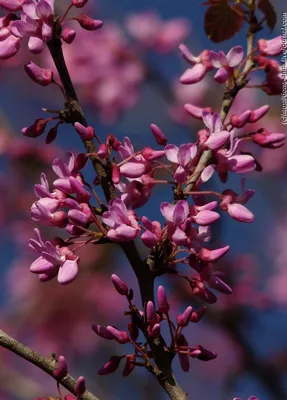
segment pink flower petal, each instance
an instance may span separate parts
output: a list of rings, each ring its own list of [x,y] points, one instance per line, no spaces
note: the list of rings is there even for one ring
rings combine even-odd
[[[66,284],[70,283],[77,277],[78,273],[78,259],[74,259],[76,260],[67,260],[60,266],[57,279],[60,284]]]

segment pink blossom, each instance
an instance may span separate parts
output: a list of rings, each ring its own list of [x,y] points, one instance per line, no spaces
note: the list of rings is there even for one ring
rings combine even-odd
[[[110,240],[115,241],[129,241],[134,239],[138,236],[140,229],[138,224],[133,214],[128,212],[126,207],[122,200],[118,198],[109,202],[108,207],[108,211],[104,212],[102,218],[104,223],[110,227],[111,229],[108,231],[107,236]]]
[[[162,236],[162,232],[160,222],[156,221],[151,222],[147,217],[143,216],[142,218],[142,222],[144,226],[147,230],[142,234],[141,239],[146,247],[151,248],[155,246],[161,238]]]
[[[50,241],[43,242],[39,230],[35,229],[37,240],[30,238],[29,245],[34,251],[41,255],[30,265],[30,271],[39,275],[40,280],[49,280],[53,278],[57,275],[58,282],[62,284],[67,284],[73,281],[77,277],[78,271],[78,263],[79,259],[71,250],[65,247],[54,246]]]
[[[282,36],[280,35],[270,40],[260,39],[258,42],[258,46],[260,53],[264,56],[278,56],[282,51]]]
[[[124,144],[119,146],[117,150],[124,161],[127,157],[131,159],[127,162],[123,163],[120,168],[121,175],[130,178],[139,178],[143,175],[149,173],[151,169],[151,165],[141,154],[135,155],[134,149],[129,138],[125,136],[124,140]]]
[[[164,287],[163,286],[159,286],[157,292],[158,310],[162,313],[168,314],[170,307],[168,302],[167,299]]]
[[[190,166],[197,153],[197,145],[190,143],[186,144],[183,144],[178,147],[172,144],[165,146],[165,150],[167,159],[171,162],[177,165],[174,175],[175,180],[180,183],[185,182],[189,173]]]
[[[213,67],[218,68],[218,70],[214,77],[215,80],[219,83],[224,83],[233,73],[234,67],[240,64],[241,61],[243,60],[244,54],[243,50],[241,46],[234,47],[225,55],[223,51],[216,53],[210,50],[210,57]]]
[[[202,118],[204,123],[208,129],[209,130],[208,139],[205,141],[204,146],[212,150],[216,150],[223,146],[229,139],[230,137],[230,132],[224,129],[219,114],[216,113],[212,114],[208,112],[204,111],[202,113]]]
[[[28,62],[24,67],[25,71],[34,82],[42,86],[47,86],[51,83],[53,78],[53,74],[52,70],[48,69],[43,69],[38,66],[32,62]]]
[[[206,75],[209,71],[213,69],[213,66],[211,62],[210,55],[210,50],[204,50],[197,58],[192,54],[185,45],[181,44],[179,47],[183,57],[192,67],[187,69],[181,77],[179,81],[183,84],[193,84],[201,81]]]

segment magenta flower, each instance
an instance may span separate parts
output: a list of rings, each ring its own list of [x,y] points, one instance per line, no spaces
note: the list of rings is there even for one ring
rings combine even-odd
[[[223,51],[216,53],[210,50],[210,57],[212,65],[216,68],[218,68],[218,70],[214,77],[215,80],[219,83],[224,83],[233,73],[235,65],[236,67],[243,59],[244,53],[241,46],[234,47],[225,55]]]
[[[147,217],[143,216],[142,218],[142,222],[144,226],[147,230],[142,234],[141,239],[146,247],[151,248],[155,246],[161,238],[162,236],[162,232],[160,222],[156,221],[151,222]]]
[[[188,176],[191,164],[197,153],[197,145],[190,143],[186,144],[183,144],[178,147],[172,144],[165,146],[166,156],[169,161],[177,165],[174,175],[175,180],[180,183],[184,183]]]
[[[277,56],[281,53],[283,48],[282,45],[282,35],[280,35],[270,40],[268,40],[262,39],[258,40],[258,48],[260,52],[263,56]]]
[[[183,74],[180,79],[180,83],[185,84],[193,84],[201,81],[206,75],[209,71],[213,69],[213,66],[211,62],[210,55],[210,50],[204,50],[197,58],[192,54],[185,45],[181,44],[179,47],[183,57],[192,67],[187,69]]]
[[[128,183],[119,182],[116,187],[121,194],[121,199],[127,207],[134,209],[141,207],[148,201],[151,195],[153,186],[152,179],[149,175],[143,175],[142,177],[135,179]]]
[[[216,150],[223,146],[229,139],[230,137],[230,132],[224,129],[219,114],[217,113],[212,114],[206,111],[202,111],[202,118],[204,123],[208,129],[209,131],[208,138],[204,144],[204,146],[212,150]]]
[[[151,163],[145,159],[141,154],[135,155],[134,149],[129,138],[125,136],[124,140],[124,144],[119,146],[117,150],[121,156],[122,160],[129,158],[129,162],[121,163],[120,170],[121,175],[130,178],[139,178],[143,175],[149,173],[151,169]]]
[[[32,62],[28,62],[24,67],[25,70],[29,77],[36,83],[42,86],[47,86],[51,83],[53,78],[53,74],[52,70],[48,69],[43,69],[39,67],[39,66]]]
[[[39,275],[40,280],[44,281],[52,279],[57,275],[57,279],[60,284],[67,284],[73,281],[76,277],[78,273],[78,264],[79,258],[68,248],[55,245],[48,241],[44,242],[41,237],[39,230],[36,227],[34,230],[38,240],[30,239],[29,246],[31,248],[40,255],[30,266],[30,271]]]
[[[140,229],[138,224],[132,212],[129,212],[121,199],[117,198],[117,199],[110,201],[108,205],[108,211],[104,212],[102,218],[103,222],[111,228],[108,232],[107,235],[108,238],[113,241],[129,241],[134,239],[139,235]]]

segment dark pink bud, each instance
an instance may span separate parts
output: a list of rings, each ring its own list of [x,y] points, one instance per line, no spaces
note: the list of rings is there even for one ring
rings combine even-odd
[[[59,381],[63,379],[67,374],[68,373],[67,364],[66,360],[64,356],[59,356],[57,363],[57,367],[53,372],[53,377]]]
[[[252,111],[248,122],[251,123],[257,122],[260,119],[267,113],[269,109],[269,105],[265,105],[257,109]]]
[[[82,169],[86,164],[88,160],[88,155],[85,153],[79,153],[75,161],[75,164],[74,169],[78,171]]]
[[[165,152],[164,150],[160,151],[151,149],[153,148],[147,147],[143,150],[142,154],[145,159],[150,161],[158,159],[165,156]]]
[[[74,40],[76,36],[76,31],[67,27],[67,28],[64,29],[61,36],[65,43],[66,42],[67,44],[71,44]]]
[[[81,211],[76,209],[71,209],[73,210],[69,210],[68,215],[69,221],[73,224],[78,225],[83,227],[87,225],[90,220],[90,219],[85,213]]]
[[[106,158],[108,153],[108,150],[107,145],[102,143],[101,145],[100,143],[99,149],[97,153],[98,156],[102,159]]]
[[[119,294],[127,296],[129,291],[128,287],[117,275],[113,274],[111,277],[113,283],[115,288]]]
[[[106,330],[110,333],[117,342],[121,344],[125,344],[129,342],[129,337],[127,333],[123,331],[119,331],[119,330],[112,326],[107,326]]]
[[[109,135],[108,135],[106,140],[106,144],[112,147],[114,149],[112,150],[117,150],[121,144],[119,140],[114,136],[116,135],[111,134]]]
[[[122,357],[114,356],[112,356],[108,362],[101,368],[98,370],[98,374],[101,375],[107,375],[116,371],[119,366]]]
[[[147,324],[152,326],[156,324],[157,322],[157,316],[155,310],[154,305],[152,301],[148,301],[147,305],[146,306],[146,316]]]
[[[80,376],[77,380],[74,389],[76,394],[79,396],[83,395],[86,390],[85,378],[82,376]]]
[[[31,137],[37,137],[44,133],[46,126],[49,121],[48,119],[43,119],[39,118],[41,119],[36,119],[36,120],[33,125],[29,126],[31,127],[26,127],[22,129],[22,132],[24,136]]]
[[[249,122],[250,117],[252,113],[251,110],[246,110],[245,112],[239,115],[234,114],[231,116],[231,120],[230,120],[232,125],[237,128],[241,128],[248,122]]]
[[[136,355],[134,354],[130,355],[127,355],[126,357],[126,361],[122,374],[123,377],[126,377],[130,375],[131,374],[135,367]]]
[[[207,350],[200,345],[196,345],[195,348],[199,350],[200,350],[201,353],[197,356],[198,359],[204,361],[208,361],[216,358],[217,356],[216,352],[211,351]]]
[[[95,333],[99,336],[103,338],[108,340],[112,340],[114,339],[113,335],[109,332],[108,333],[107,329],[99,325],[92,325],[92,328]]]
[[[94,128],[89,126],[87,127],[83,126],[81,123],[77,122],[74,125],[74,127],[77,132],[81,138],[81,139],[85,141],[89,141],[93,139],[95,135],[95,133]]]
[[[88,0],[72,0],[72,4],[75,6],[73,7],[80,8],[84,7]]]
[[[148,329],[147,329],[150,336],[156,338],[154,337],[159,337],[160,335],[160,324],[156,323],[158,324],[156,324],[152,326],[148,326]]]
[[[167,139],[163,132],[161,130],[157,125],[153,124],[151,124],[150,127],[152,133],[156,141],[159,145],[161,145],[165,146],[167,143]]]
[[[193,310],[191,306],[187,307],[183,314],[182,314],[177,317],[177,321],[178,325],[182,327],[186,327],[188,324],[190,320],[192,313]]]
[[[120,181],[121,176],[120,172],[120,168],[116,165],[113,165],[112,168],[112,180],[114,184],[118,184]]]
[[[94,20],[89,17],[85,14],[81,14],[79,17],[73,18],[76,20],[77,20],[82,28],[91,31],[96,30],[102,27],[103,23],[102,21],[98,20]]]
[[[216,275],[214,275],[208,280],[208,284],[210,288],[217,290],[222,293],[225,294],[232,294],[232,289]]]
[[[56,139],[58,131],[58,125],[57,125],[53,127],[48,131],[45,142],[47,143],[45,144],[49,144],[51,143]]]
[[[200,120],[202,119],[202,115],[203,111],[210,112],[208,113],[213,113],[213,112],[212,108],[208,107],[204,108],[201,108],[191,104],[185,104],[184,107],[187,112],[193,117]]]
[[[167,314],[169,311],[170,307],[167,301],[165,290],[163,286],[159,286],[158,289],[157,294],[158,306],[158,310],[162,313]]]
[[[205,314],[207,309],[207,308],[205,305],[197,310],[193,310],[190,320],[190,322],[194,323],[198,323]]]
[[[38,66],[32,62],[28,62],[24,67],[25,70],[29,77],[36,83],[42,86],[47,86],[51,83],[53,78],[53,74],[52,70],[48,69],[43,69]]]
[[[199,257],[202,261],[207,262],[212,262],[217,260],[224,256],[229,250],[230,248],[230,246],[225,246],[225,247],[213,250],[205,249],[207,248],[202,248],[199,253]]]
[[[257,131],[252,137],[252,141],[261,147],[266,148],[277,148],[283,146],[285,142],[286,135],[283,133],[272,133],[262,128]]]

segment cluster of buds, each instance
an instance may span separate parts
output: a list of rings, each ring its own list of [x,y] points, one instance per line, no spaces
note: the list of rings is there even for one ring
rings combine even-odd
[[[182,314],[177,316],[175,323],[171,321],[169,313],[170,307],[166,295],[165,290],[163,286],[159,286],[157,292],[157,309],[152,301],[148,301],[144,310],[140,310],[132,303],[133,297],[133,291],[116,275],[112,275],[112,281],[117,292],[121,295],[126,297],[129,308],[125,313],[130,318],[127,331],[122,331],[113,326],[103,327],[99,325],[93,325],[93,330],[102,338],[108,340],[114,340],[120,344],[125,344],[129,343],[134,349],[132,353],[127,354],[120,356],[112,356],[108,362],[98,371],[98,375],[106,375],[115,372],[118,368],[122,360],[126,360],[122,373],[124,377],[130,375],[136,366],[142,366],[155,373],[155,360],[153,360],[152,345],[154,339],[160,337],[162,328],[164,324],[168,324],[170,335],[170,343],[164,342],[164,349],[172,356],[178,355],[182,370],[186,372],[190,369],[190,358],[196,358],[203,361],[208,361],[216,358],[216,353],[212,351],[207,350],[200,345],[196,345],[190,346],[183,334],[183,330],[191,323],[198,323],[205,313],[207,307],[202,307],[195,311],[190,305]],[[140,332],[142,333],[143,339],[140,338]]]
[[[0,59],[7,59],[13,57],[19,51],[21,40],[28,37],[28,48],[34,54],[38,54],[42,52],[46,43],[52,39],[55,32],[61,32],[62,26],[67,20],[65,18],[71,6],[67,10],[62,18],[58,20],[54,12],[54,0],[41,0],[37,2],[36,0],[13,0],[9,1],[5,0],[0,0],[0,7],[10,12],[0,19]],[[83,29],[90,30],[96,30],[102,26],[102,21],[92,19],[84,13],[79,16],[72,18],[78,22]],[[62,38],[67,43],[71,43],[75,37],[76,32],[69,28],[63,31]],[[88,0],[81,1],[73,1],[72,5],[77,8],[82,8]],[[19,18],[15,12],[21,12]]]

